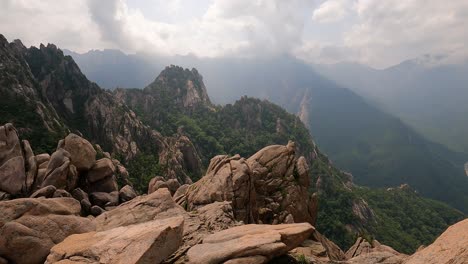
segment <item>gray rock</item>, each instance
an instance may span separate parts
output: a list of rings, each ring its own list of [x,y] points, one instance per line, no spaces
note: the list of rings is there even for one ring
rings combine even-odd
[[[82,209],[82,213],[85,215],[87,215],[92,212],[91,211],[92,206],[89,200],[87,199],[82,199],[80,202],[81,207]]]
[[[71,193],[72,197],[73,197],[77,200],[80,201],[84,199],[89,200],[89,198],[88,194],[81,189],[79,188],[74,189]]]
[[[97,217],[98,216],[104,213],[106,211],[99,206],[95,205],[90,208],[90,212],[92,215]]]

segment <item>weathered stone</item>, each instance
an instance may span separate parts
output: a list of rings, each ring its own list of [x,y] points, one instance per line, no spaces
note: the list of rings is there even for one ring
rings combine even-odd
[[[345,253],[334,243],[326,238],[325,236],[321,235],[318,231],[314,231],[311,237],[316,241],[320,242],[322,245],[326,250],[328,258],[333,261],[341,261],[346,259]]]
[[[82,199],[80,202],[81,208],[82,206],[82,211],[83,215],[87,215],[92,212],[91,211],[92,206],[89,200],[87,199]]]
[[[61,197],[72,197],[70,193],[65,190],[61,189],[59,189],[55,191],[53,195],[54,198]]]
[[[94,205],[97,205],[101,207],[118,205],[119,197],[118,192],[107,193],[103,192],[94,192],[89,195],[91,203]]]
[[[205,263],[209,264],[224,263],[225,261],[259,256],[263,256],[269,260],[277,256],[283,255],[292,249],[298,246],[306,239],[310,236],[314,229],[309,223],[302,223],[300,224],[264,225],[247,225],[239,226],[224,230],[208,236],[203,239],[203,243],[193,246],[187,253],[189,263]]]
[[[49,161],[50,159],[50,155],[47,153],[42,153],[44,154],[39,154],[35,156],[36,160],[38,165],[40,165],[44,163]]]
[[[90,142],[83,138],[75,134],[72,133],[67,136],[59,146],[69,152],[70,154],[71,163],[80,171],[85,170],[89,170],[94,165],[96,156],[96,152]]]
[[[21,193],[25,188],[26,179],[25,164],[22,154],[21,146],[16,129],[9,122],[3,126],[0,126],[0,190],[14,195]]]
[[[43,187],[35,192],[29,197],[31,198],[35,198],[42,197],[51,198],[54,194],[57,189],[56,187],[52,185],[48,185],[48,186]]]
[[[280,145],[274,145],[266,147],[256,153],[246,161],[252,172],[252,178],[254,183],[256,195],[256,202],[259,214],[259,223],[272,224],[291,222],[308,222],[315,225],[317,213],[317,198],[309,194],[309,169],[304,157],[296,159],[295,154],[295,143],[290,141],[286,146]]]
[[[129,201],[136,197],[137,195],[133,188],[129,185],[125,185],[119,192],[119,199],[121,203]]]
[[[468,219],[465,219],[451,226],[430,245],[410,256],[407,261],[403,262],[406,264],[457,264],[468,263]]]
[[[180,184],[178,180],[176,179],[170,179],[166,181],[166,183],[170,192],[171,192],[171,195],[174,195],[177,190],[180,186]]]
[[[307,239],[300,246],[290,251],[293,255],[302,255],[306,257],[324,257],[328,254],[325,248],[320,242]]]
[[[74,198],[57,198],[45,199],[23,198],[0,203],[0,240],[0,256],[14,263],[44,263],[46,257],[49,253],[51,247],[60,242],[71,234],[89,232],[95,229],[94,224],[88,219],[77,216],[81,209],[80,205]]]
[[[165,179],[160,176],[158,176],[151,179],[148,185],[148,194],[149,194],[161,188],[167,188],[171,193],[172,196],[177,190],[180,186],[180,184],[177,179],[173,179],[163,180]]]
[[[168,188],[167,184],[165,183],[165,179],[161,176],[155,176],[157,177],[153,177],[148,184],[148,194],[150,194],[154,192],[158,189],[163,188]]]
[[[350,263],[377,263],[394,264],[398,264],[403,263],[403,261],[407,256],[398,252],[392,248],[388,246],[380,244],[376,239],[370,242],[360,237],[356,241],[354,245],[346,252],[346,257]]]
[[[173,197],[174,201],[181,206],[185,208],[186,206],[186,194],[188,189],[190,185],[189,184],[185,184],[181,186],[180,186],[174,194]]]
[[[42,163],[38,166],[38,169],[47,169],[49,160],[46,161]]]
[[[186,214],[185,210],[176,204],[171,197],[170,192],[166,189],[160,189],[153,193],[148,195],[139,196],[126,203],[122,204],[114,209],[106,212],[95,219],[97,230],[106,230],[117,227],[146,222],[156,219],[160,219]]]
[[[52,185],[60,189],[67,189],[67,184],[71,181],[68,179],[70,167],[70,154],[66,151],[62,149],[59,149],[53,153],[49,162],[48,165],[45,176],[40,186],[43,187],[50,185]]]
[[[80,188],[77,188],[75,189],[71,192],[72,198],[73,196],[76,200],[80,201],[84,199],[89,200],[89,197],[87,193],[85,192]]]
[[[226,261],[224,264],[261,264],[268,263],[268,258],[264,256],[260,256],[256,255],[258,256],[253,256],[237,258]]]
[[[104,213],[106,211],[100,207],[101,206],[95,205],[91,207],[90,210],[91,215],[95,216],[96,217]],[[85,201],[84,199],[83,201]]]
[[[97,181],[101,180],[114,174],[116,170],[114,165],[110,159],[106,158],[101,158],[103,159],[98,160],[88,172],[87,174],[87,178],[89,182],[93,183]]]
[[[362,254],[347,261],[347,263],[352,264],[402,264],[406,258],[406,255],[396,254],[386,251],[373,251],[369,253]]]
[[[25,188],[26,188],[25,192],[28,193],[32,190],[34,182],[36,178],[38,167],[33,151],[28,141],[27,140],[23,140],[23,145],[24,157],[26,165],[26,181]]]
[[[116,179],[114,175],[111,175],[93,183],[89,185],[88,191],[91,192],[103,192],[110,193],[116,191],[118,191],[118,185]]]
[[[55,263],[61,261],[71,261],[67,263],[74,263],[73,258],[78,257],[82,263],[120,263],[131,264],[160,263],[177,250],[182,241],[183,229],[184,221],[183,217],[178,217],[161,220],[156,220],[135,225],[114,228],[109,230],[98,232],[93,232],[71,236],[52,248],[50,254],[47,258],[46,263]]]
[[[5,192],[1,191],[0,192],[0,201],[9,200],[11,197],[11,195]]]
[[[220,155],[211,159],[206,175],[197,182],[189,186],[186,195],[187,209],[192,210],[210,203],[226,201],[232,201],[232,205],[236,219],[245,223],[255,223],[257,218],[256,213],[255,193],[253,184],[251,181],[251,172],[245,160],[238,155],[231,157],[224,155]]]

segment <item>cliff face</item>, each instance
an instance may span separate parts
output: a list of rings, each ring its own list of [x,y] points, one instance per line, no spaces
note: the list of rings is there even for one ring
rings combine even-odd
[[[67,129],[62,119],[57,113],[47,98],[41,93],[40,84],[35,78],[24,55],[28,51],[18,39],[10,43],[0,34],[0,123],[14,122],[20,134],[29,138],[32,144],[36,145],[37,148],[44,151],[50,150],[59,138],[64,135]]]
[[[165,167],[168,177],[174,177],[183,182],[191,182],[184,162],[183,151],[179,150],[180,138],[185,145],[191,146],[190,139],[182,139],[178,135],[165,137],[156,131],[145,125],[127,105],[112,94],[100,88],[85,77],[70,56],[64,56],[62,51],[52,44],[45,46],[26,48],[18,41],[9,44],[2,35],[0,41],[1,48],[0,53],[2,71],[0,77],[2,95],[2,122],[12,122],[17,126],[19,131],[45,131],[57,133],[59,137],[64,135],[65,131],[72,131],[84,136],[93,142],[101,144],[105,149],[128,160],[143,152],[156,153],[160,160],[165,161]],[[33,108],[34,112],[29,114],[29,119],[35,121],[23,120],[26,115],[17,115],[16,110],[23,108],[17,105],[10,106],[12,100],[16,102],[21,102],[29,108]],[[46,142],[40,142],[48,150],[52,149],[57,140],[50,140]],[[199,162],[198,154],[194,152],[185,154],[190,156],[192,163]],[[201,168],[200,164],[190,164],[191,168]],[[194,173],[201,173],[196,169]],[[33,137],[32,144],[36,143]]]

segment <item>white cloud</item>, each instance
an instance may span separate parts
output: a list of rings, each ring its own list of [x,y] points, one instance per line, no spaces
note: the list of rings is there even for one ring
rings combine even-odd
[[[346,1],[342,0],[328,0],[324,2],[318,7],[318,8],[314,10],[312,17],[313,20],[320,23],[328,23],[340,21],[346,14],[347,10]]]
[[[445,54],[458,55],[466,53],[468,40],[468,2],[464,0],[441,1],[437,0],[407,0],[403,1],[383,0],[360,0],[355,3],[355,8],[359,21],[350,31],[345,33],[345,45],[359,52],[359,61],[381,67],[392,65],[405,59],[419,56],[423,54]]]
[[[178,0],[167,1],[159,0],[66,0],[0,0],[0,32],[10,40],[20,38],[27,45],[52,42],[61,47],[83,52],[90,49],[117,48],[129,52],[144,51],[169,55],[190,53],[200,56],[216,57],[225,56],[265,56],[284,53],[291,53],[313,62],[323,62],[356,61],[374,66],[383,67],[424,54],[443,54],[453,58],[468,57],[468,29],[468,2],[464,0],[441,1],[437,0],[407,0],[403,1],[385,0],[322,0],[317,8],[311,0],[206,0],[202,1]]]
[[[214,0],[204,14],[188,21],[175,24],[165,23],[147,18],[139,9],[130,9],[123,0],[105,0],[99,1],[89,0],[89,7],[93,20],[99,27],[103,40],[110,41],[127,51],[151,51],[166,54],[184,54],[191,53],[201,56],[247,56],[282,53],[288,52],[296,45],[301,42],[302,31],[304,20],[302,13],[297,11],[303,7],[311,4],[304,0],[284,1],[259,0],[255,1],[245,0]]]
[[[51,0],[32,1],[24,0],[0,0],[0,33],[5,35],[9,41],[19,38],[27,45],[37,45],[41,43],[54,43],[62,47],[66,47],[74,50],[83,51],[102,46],[107,44],[99,41],[99,33],[88,15],[86,2],[79,0],[68,0],[64,6],[63,1]]]

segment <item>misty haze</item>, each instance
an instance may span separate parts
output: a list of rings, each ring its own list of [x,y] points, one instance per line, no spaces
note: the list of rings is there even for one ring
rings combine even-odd
[[[468,263],[468,1],[405,0],[250,0],[70,0],[0,0],[0,264],[59,263],[316,263],[415,264]]]

